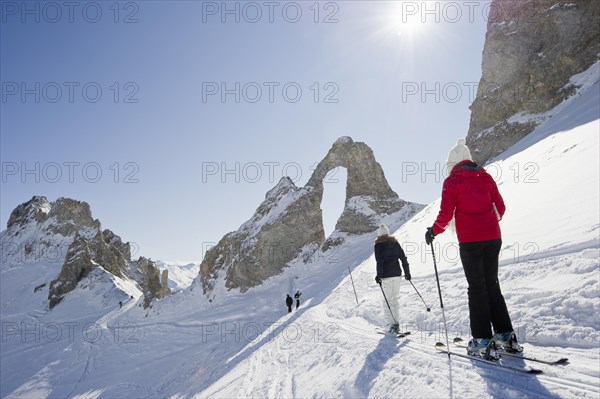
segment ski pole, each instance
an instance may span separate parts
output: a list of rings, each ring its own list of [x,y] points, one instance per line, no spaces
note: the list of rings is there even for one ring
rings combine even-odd
[[[386,302],[386,303],[391,315],[392,315],[392,318],[397,325],[397,322],[392,311],[386,296],[381,283],[379,283],[382,293]]]
[[[434,267],[436,278],[439,297],[440,301],[440,305],[442,312],[446,339],[448,351],[448,356],[450,359],[450,349],[448,335],[447,324],[445,314],[442,297],[441,289],[440,285],[438,272],[437,268],[433,243],[430,243],[432,254]]]
[[[355,287],[352,276],[350,268],[348,267],[349,272],[351,279],[352,284],[355,295],[356,300],[357,304],[358,307],[359,303]]]
[[[414,285],[410,279],[409,281],[415,290],[418,295],[421,299],[426,307],[427,312],[430,312],[431,310],[429,306],[426,303],[423,298]]]

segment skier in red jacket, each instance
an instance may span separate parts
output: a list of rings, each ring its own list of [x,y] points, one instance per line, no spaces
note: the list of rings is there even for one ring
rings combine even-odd
[[[428,228],[425,237],[427,245],[431,244],[435,236],[444,232],[450,222],[454,217],[459,244],[461,261],[468,284],[468,294],[471,330],[473,338],[468,345],[469,354],[489,356],[491,350],[498,346],[509,351],[520,350],[498,279],[498,260],[502,242],[499,222],[505,213],[505,204],[492,177],[480,166],[471,160],[470,150],[465,146],[465,142],[462,138],[450,152],[447,164],[451,173],[443,183],[440,211],[432,227]],[[492,336],[492,325],[495,332]]]

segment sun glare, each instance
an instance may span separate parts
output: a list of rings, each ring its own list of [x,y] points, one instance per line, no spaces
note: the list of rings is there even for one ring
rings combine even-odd
[[[391,21],[390,23],[397,35],[404,36],[415,36],[424,32],[427,28],[427,22],[422,20],[422,16],[420,12],[412,12],[408,9],[404,7],[396,6],[391,14]]]

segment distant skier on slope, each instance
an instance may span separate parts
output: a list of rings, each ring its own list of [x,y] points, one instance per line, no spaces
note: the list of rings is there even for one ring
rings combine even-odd
[[[455,218],[456,232],[458,237],[461,261],[468,284],[468,297],[472,338],[468,345],[468,353],[472,355],[488,355],[494,344],[512,350],[519,350],[518,344],[504,298],[501,291],[498,279],[498,260],[502,242],[499,223],[505,211],[505,205],[494,180],[483,168],[473,161],[464,139],[460,139],[448,155],[447,165],[450,172],[443,184],[440,211],[432,227],[426,228],[425,241],[429,246],[437,235],[443,233],[451,220]],[[496,333],[492,336],[491,325]]]
[[[300,297],[302,293],[299,292],[299,290],[295,293],[294,297],[296,300],[296,311],[299,308],[300,304]]]
[[[400,266],[399,259],[402,263],[405,275],[405,279],[410,281],[411,277],[408,260],[402,248],[398,242],[394,237],[389,235],[389,229],[383,223],[378,230],[378,236],[375,242],[374,249],[377,267],[377,273],[375,280],[382,288],[386,299],[383,303],[390,333],[399,333],[399,292],[402,273]]]
[[[286,299],[286,304],[288,308],[288,313],[291,313],[292,311],[293,300],[291,296],[288,293]]]

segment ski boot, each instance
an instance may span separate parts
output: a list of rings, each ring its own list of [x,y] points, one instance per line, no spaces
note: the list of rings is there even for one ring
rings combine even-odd
[[[517,340],[516,335],[513,330],[509,332],[499,333],[494,334],[492,340],[495,344],[498,349],[505,351],[509,353],[519,353],[523,351],[523,347],[518,344]]]
[[[487,360],[498,360],[499,356],[496,350],[496,346],[493,340],[488,338],[472,338],[469,342],[467,346],[467,351],[468,355],[473,356],[479,357],[483,358]]]
[[[388,331],[391,334],[399,334],[399,323],[394,323],[390,325],[390,327]]]

